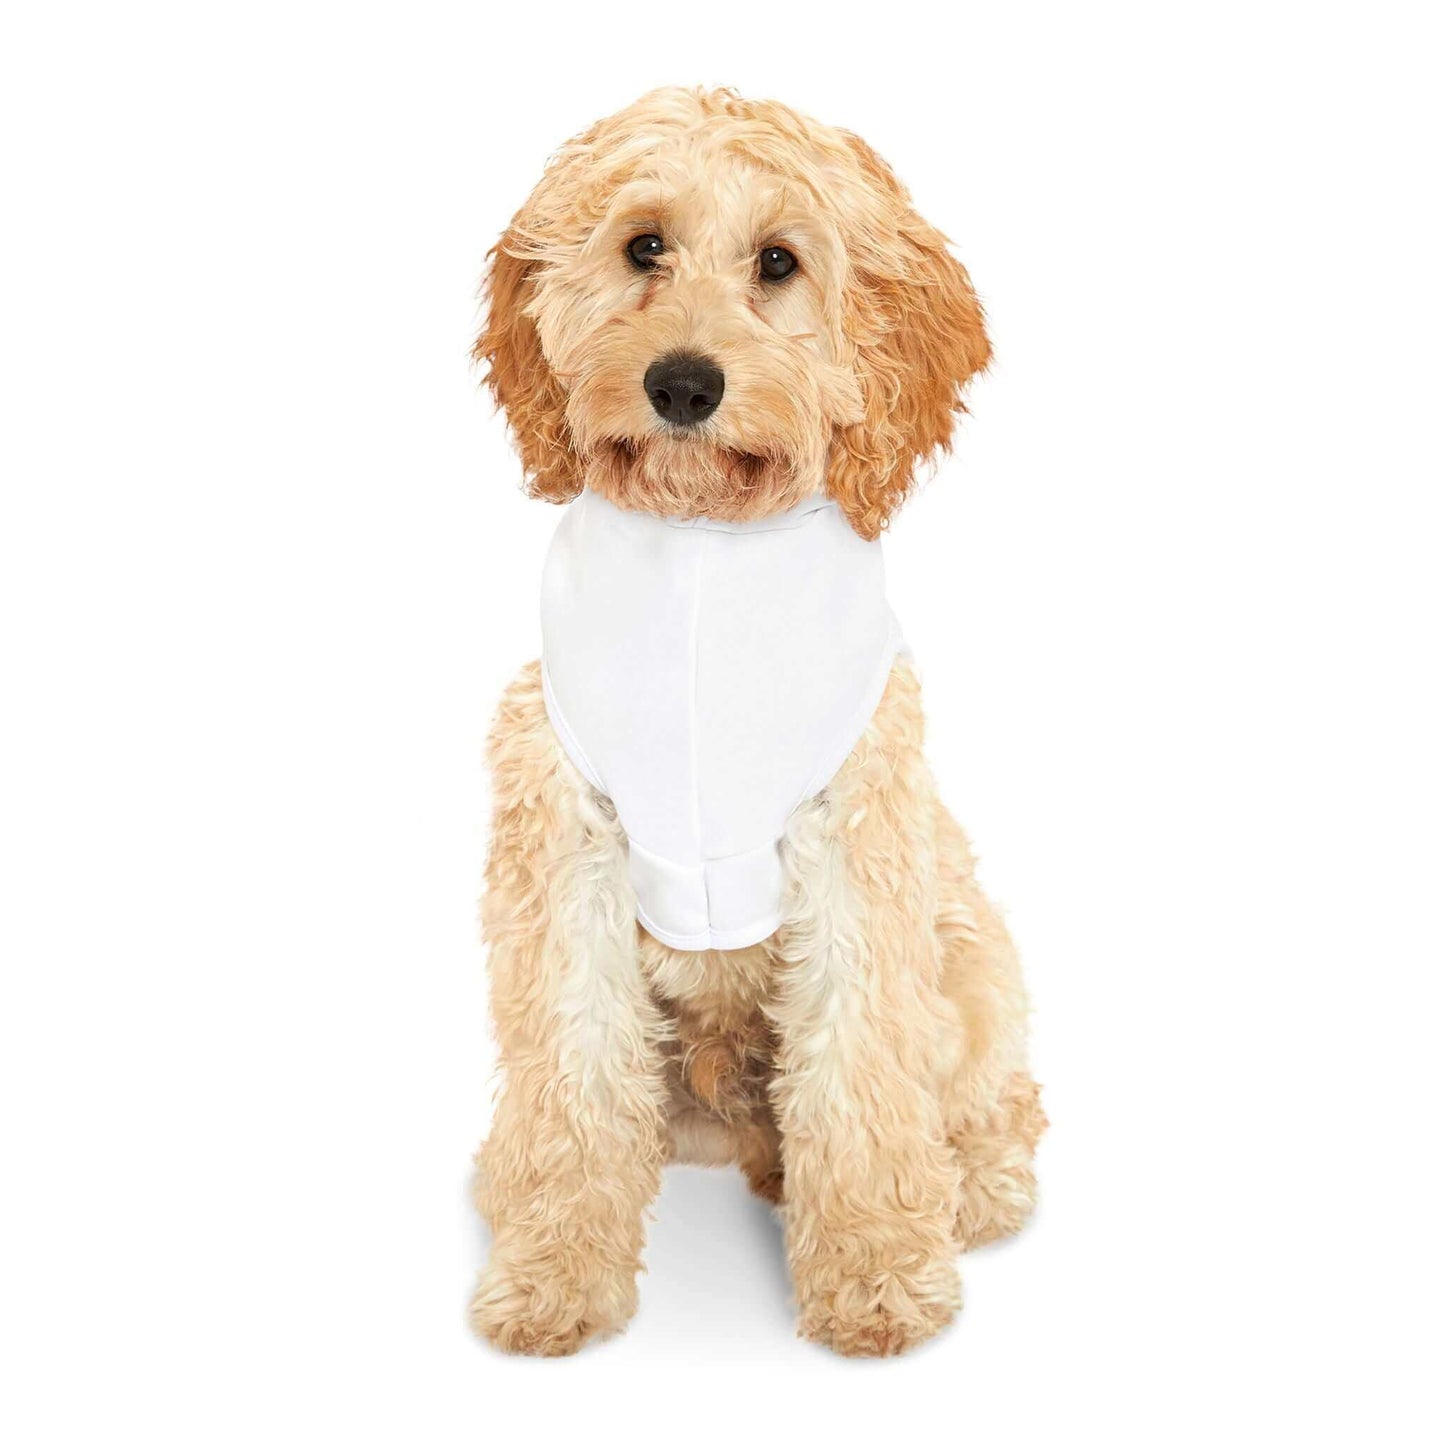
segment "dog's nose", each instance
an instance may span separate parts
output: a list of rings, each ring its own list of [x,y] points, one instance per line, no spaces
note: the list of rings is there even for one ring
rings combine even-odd
[[[681,352],[662,357],[650,365],[644,376],[644,387],[654,409],[665,421],[678,426],[692,426],[704,420],[716,410],[724,391],[724,374],[709,358],[695,353]]]

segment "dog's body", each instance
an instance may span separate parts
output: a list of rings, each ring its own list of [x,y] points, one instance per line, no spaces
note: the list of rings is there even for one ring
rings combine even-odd
[[[475,1327],[507,1349],[558,1354],[625,1323],[634,1309],[644,1218],[665,1161],[739,1164],[755,1191],[782,1207],[803,1332],[846,1353],[891,1354],[935,1333],[958,1307],[954,1251],[1016,1231],[1033,1205],[1032,1151],[1045,1124],[1025,1056],[1026,1001],[1015,953],[997,914],[978,889],[965,836],[939,802],[922,753],[922,711],[911,665],[897,660],[872,719],[829,784],[795,808],[781,840],[781,926],[750,947],[681,952],[638,925],[627,837],[612,801],[574,766],[548,717],[539,665],[529,667],[506,694],[490,743],[495,825],[483,911],[505,1085],[480,1163],[478,1201],[494,1228],[494,1251],[472,1305]],[[488,326],[478,344],[538,495],[567,501],[585,486],[622,509],[731,522],[771,517],[823,491],[862,538],[874,538],[910,486],[914,464],[947,441],[962,384],[988,360],[981,315],[966,276],[884,166],[853,137],[730,94],[671,91],[649,97],[566,148],[494,257]]]

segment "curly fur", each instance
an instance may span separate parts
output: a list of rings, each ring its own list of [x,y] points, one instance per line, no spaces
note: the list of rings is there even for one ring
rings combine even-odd
[[[947,445],[965,385],[990,359],[982,312],[967,274],[885,163],[854,135],[813,122],[773,102],[746,101],[729,91],[665,90],[598,124],[562,148],[491,254],[484,327],[473,350],[517,440],[530,492],[549,501],[565,502],[588,484],[622,506],[741,520],[786,508],[824,482],[862,536],[875,537],[910,490],[919,464]],[[723,363],[732,396],[708,428],[708,446],[667,436],[635,381],[651,360],[682,345],[699,345]],[[800,272],[783,287],[760,286],[748,266],[758,248],[786,243],[801,257]],[[654,228],[675,242],[656,274],[638,275],[622,259],[628,237]]]
[[[938,1331],[960,1304],[954,1252],[1017,1231],[1034,1205],[1033,1152],[1046,1123],[1026,1059],[1026,1000],[1016,955],[1001,920],[978,888],[966,838],[939,801],[922,750],[922,707],[914,673],[900,662],[868,728],[831,784],[795,812],[782,845],[788,882],[784,923],[770,939],[745,950],[685,954],[663,945],[636,925],[625,837],[612,808],[572,767],[548,725],[536,663],[508,690],[489,741],[495,812],[483,912],[504,1081],[491,1134],[478,1156],[477,1202],[494,1227],[494,1248],[471,1307],[475,1329],[507,1350],[559,1355],[625,1324],[634,1309],[645,1212],[666,1161],[739,1165],[755,1192],[781,1206],[802,1333],[847,1354],[895,1354]],[[595,127],[562,150],[492,256],[486,324],[476,348],[518,441],[531,491],[558,502],[592,486],[625,507],[736,519],[766,515],[825,485],[862,536],[876,536],[909,490],[918,464],[947,443],[964,384],[989,358],[982,317],[968,277],[883,163],[854,137],[730,92],[663,91]],[[727,370],[727,402],[694,438],[666,434],[637,382],[649,359],[681,344],[703,347]],[[769,294],[749,269],[759,246],[785,243],[800,256],[800,274]],[[667,263],[646,276],[627,268],[625,238],[652,229],[669,238]]]

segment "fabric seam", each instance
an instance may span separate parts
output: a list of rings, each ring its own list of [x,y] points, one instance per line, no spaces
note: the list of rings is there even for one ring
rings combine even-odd
[[[647,931],[665,945],[684,951],[700,951],[706,949],[728,951],[749,947],[767,938],[781,926],[782,916],[781,910],[745,927],[716,932],[710,929],[695,934],[680,934],[661,928],[652,921],[639,900],[636,907],[637,919]]]
[[[605,796],[611,797],[604,783],[567,723],[552,687],[544,656],[542,663],[542,677],[544,708],[564,751],[579,769],[590,784]]]
[[[896,659],[902,649],[903,639],[896,618],[891,618],[888,637],[872,678],[846,728],[841,730],[845,743],[828,754],[788,809],[788,818],[802,804],[823,789],[843,765],[866,730],[884,694]]]

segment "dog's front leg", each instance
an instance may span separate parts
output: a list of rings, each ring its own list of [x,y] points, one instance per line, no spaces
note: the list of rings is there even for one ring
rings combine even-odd
[[[495,823],[483,911],[492,981],[492,1008],[506,1078],[491,1133],[478,1158],[478,1204],[493,1226],[493,1249],[470,1308],[475,1329],[504,1349],[539,1354],[568,1354],[592,1335],[619,1329],[634,1313],[645,1210],[658,1189],[663,1151],[664,1105],[659,1016],[642,978],[624,835],[609,807],[593,793],[561,752],[544,715],[535,668],[528,671],[505,699],[491,743]]]
[[[911,676],[897,673],[871,728],[828,790],[795,813],[786,848],[792,887],[772,1014],[779,1044],[774,1100],[782,1136],[785,1229],[803,1334],[846,1354],[894,1354],[934,1334],[951,1319],[960,1302],[952,1230],[958,1201],[958,1167],[945,1139],[934,1081],[938,1040],[950,1036],[950,1016],[939,990],[931,784],[910,721]]]

